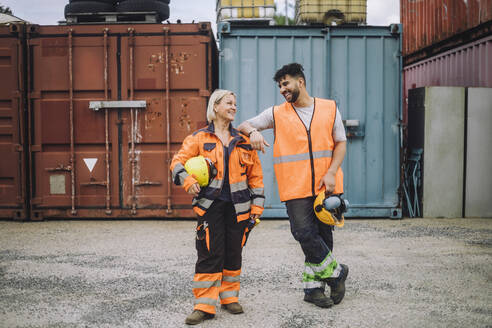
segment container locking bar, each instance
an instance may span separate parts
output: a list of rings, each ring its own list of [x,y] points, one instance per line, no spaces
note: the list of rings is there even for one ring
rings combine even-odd
[[[144,100],[127,100],[125,101],[90,101],[89,104],[89,108],[93,110],[94,111],[98,111],[101,109],[122,109],[126,108],[131,109],[145,109],[147,105],[146,101]]]

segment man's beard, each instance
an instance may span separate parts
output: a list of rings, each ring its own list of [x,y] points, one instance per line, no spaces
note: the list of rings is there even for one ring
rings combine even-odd
[[[288,102],[293,103],[295,103],[296,102],[298,98],[300,93],[299,88],[297,88],[293,90],[291,94],[291,100]]]

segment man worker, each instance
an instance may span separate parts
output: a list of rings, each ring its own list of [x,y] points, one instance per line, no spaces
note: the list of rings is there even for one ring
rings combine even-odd
[[[346,137],[344,127],[335,101],[331,100],[311,97],[306,90],[306,81],[301,64],[292,63],[284,66],[276,72],[274,79],[286,101],[281,105],[268,108],[258,115],[240,124],[238,130],[249,136],[253,148],[265,152],[265,146],[270,146],[259,131],[274,128],[273,162],[281,201],[285,202],[293,236],[300,244],[305,256],[304,271],[303,276],[304,300],[323,308],[328,308],[341,302],[345,294],[345,283],[348,273],[348,266],[338,263],[332,253],[333,247],[332,226],[320,222],[315,215],[313,206],[316,196],[325,190],[332,194],[343,194],[343,174],[340,167],[346,153]],[[326,284],[330,287],[330,298],[324,294]]]

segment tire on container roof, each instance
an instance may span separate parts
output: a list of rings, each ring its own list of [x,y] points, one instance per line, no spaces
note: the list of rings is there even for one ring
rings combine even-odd
[[[86,13],[109,12],[113,12],[116,10],[112,4],[94,1],[81,1],[72,3],[66,5],[64,10],[65,18],[68,14],[77,13]]]
[[[125,0],[127,1],[120,2],[116,9],[118,13],[119,12],[139,12],[156,11],[158,14],[160,22],[169,18],[169,5],[159,1],[153,0]]]
[[[114,5],[119,1],[117,0],[90,0],[92,1],[106,3]],[[89,0],[69,0],[70,5],[72,3],[84,2],[86,2]]]

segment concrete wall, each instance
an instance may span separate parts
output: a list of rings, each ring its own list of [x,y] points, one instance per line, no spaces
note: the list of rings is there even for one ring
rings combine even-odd
[[[491,127],[492,123],[492,88],[468,88],[467,127],[467,141],[466,162],[465,217],[492,217],[492,131]]]
[[[425,126],[423,182],[423,217],[461,217],[463,206],[463,177],[464,167],[465,89],[460,87],[427,87],[425,91]]]

